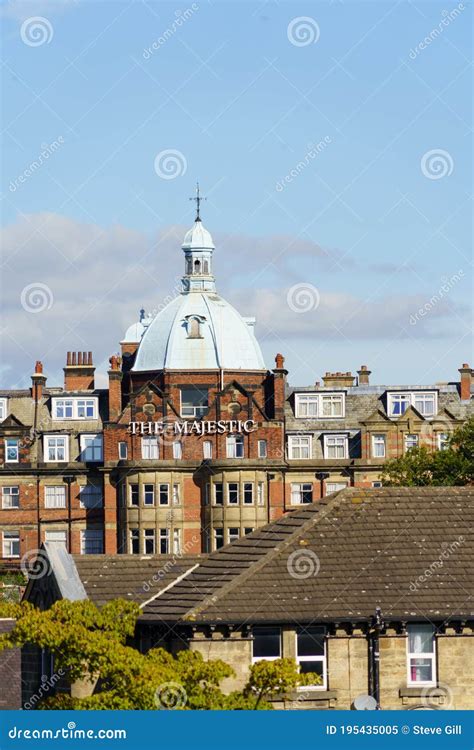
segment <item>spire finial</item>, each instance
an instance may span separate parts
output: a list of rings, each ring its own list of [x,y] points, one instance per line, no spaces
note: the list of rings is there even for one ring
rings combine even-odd
[[[196,202],[196,216],[195,221],[201,221],[200,214],[200,205],[202,200],[206,200],[208,198],[205,198],[201,197],[200,193],[200,189],[199,182],[197,182],[196,185],[196,196],[189,198],[189,200],[192,200]]]

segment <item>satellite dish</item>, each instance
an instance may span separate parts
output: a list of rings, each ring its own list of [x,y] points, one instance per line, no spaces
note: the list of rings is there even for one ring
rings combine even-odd
[[[367,695],[361,695],[356,697],[354,701],[354,708],[357,710],[375,710],[377,707],[377,702],[373,696]]]

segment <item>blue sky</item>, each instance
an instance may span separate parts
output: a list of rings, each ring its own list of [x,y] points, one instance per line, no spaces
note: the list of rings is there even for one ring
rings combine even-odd
[[[471,359],[472,285],[472,15],[469,3],[369,2],[103,2],[3,1],[2,212],[4,259],[1,278],[3,303],[0,375],[2,387],[28,383],[35,359],[43,359],[51,383],[59,383],[67,349],[92,349],[102,369],[142,304],[148,309],[160,306],[182,272],[181,236],[194,217],[189,199],[198,178],[208,199],[202,210],[204,222],[215,238],[218,289],[245,315],[257,314],[257,333],[269,368],[277,351],[285,354],[292,384],[310,384],[327,370],[356,370],[363,362],[373,370],[373,383],[420,383],[456,379],[458,366]],[[167,180],[154,167],[158,153],[177,151],[176,175]],[[39,283],[41,312],[32,312],[24,296]],[[305,313],[290,301],[301,287],[310,299]],[[32,169],[47,145],[48,156]],[[32,28],[33,18],[40,16],[39,31]]]

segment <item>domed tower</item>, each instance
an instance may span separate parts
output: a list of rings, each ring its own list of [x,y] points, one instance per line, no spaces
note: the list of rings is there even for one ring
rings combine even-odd
[[[243,316],[217,292],[213,268],[214,241],[202,222],[199,209],[201,199],[198,192],[196,220],[183,239],[184,267],[181,290],[156,314],[147,317],[142,310],[139,322],[129,328],[122,342],[122,413],[109,428],[117,442],[119,461],[117,484],[122,494],[119,512],[122,531],[121,551],[142,554],[210,551],[226,544],[275,518],[283,512],[282,479],[277,479],[278,466],[284,462],[283,416],[285,371],[281,362],[273,372],[268,372],[254,331],[255,318]],[[120,372],[109,372],[114,389],[114,406],[119,402]],[[274,497],[270,497],[270,475],[275,485]],[[108,456],[115,452],[113,447],[106,450]]]

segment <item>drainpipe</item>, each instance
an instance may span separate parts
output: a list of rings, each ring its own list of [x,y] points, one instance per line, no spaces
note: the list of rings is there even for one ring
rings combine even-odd
[[[74,476],[70,475],[64,475],[63,479],[67,484],[67,508],[68,530],[68,550],[71,555],[72,553],[72,519],[71,496],[71,486]]]
[[[372,628],[369,634],[369,675],[371,672],[372,678],[371,693],[377,704],[376,709],[381,710],[380,701],[380,647],[379,642],[381,630],[385,627],[380,607],[376,607],[374,615],[372,619]]]
[[[326,472],[316,472],[314,477],[320,481],[320,498],[321,500],[324,496],[324,482],[329,478],[330,474]]]

